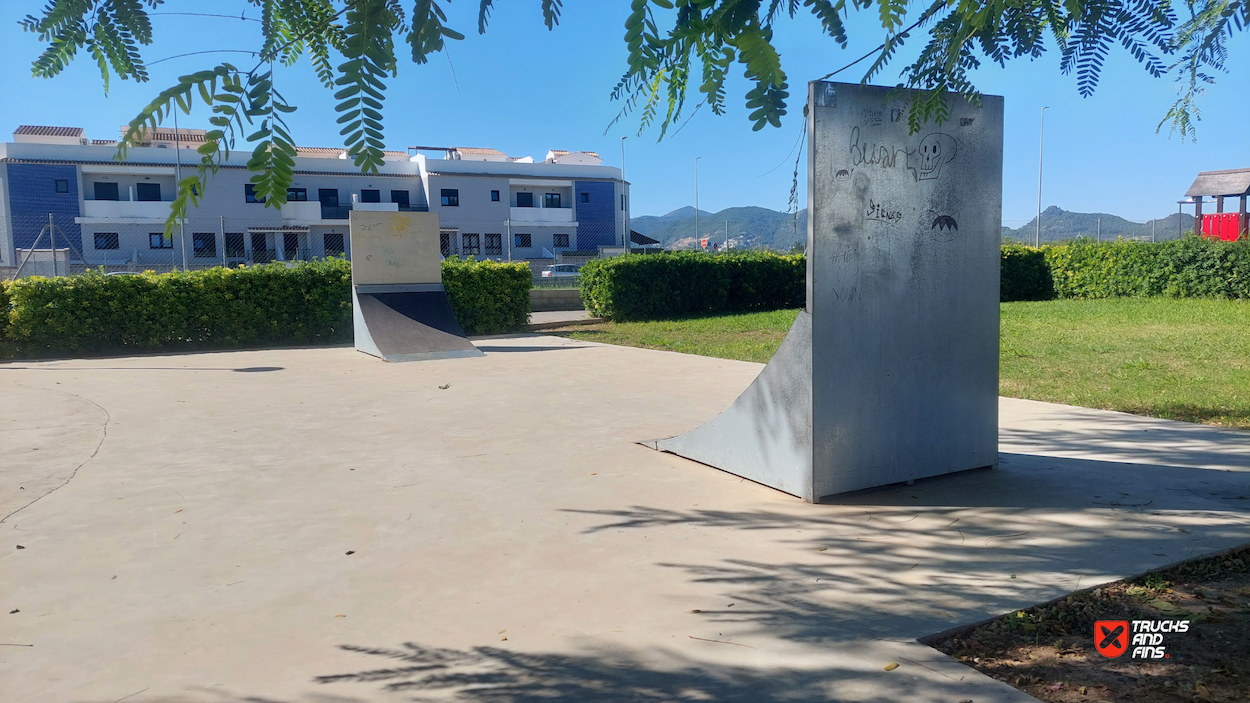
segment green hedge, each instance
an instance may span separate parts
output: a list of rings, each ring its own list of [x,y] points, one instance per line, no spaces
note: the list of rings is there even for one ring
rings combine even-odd
[[[1147,296],[1250,298],[1250,241],[1224,242],[1193,236],[1159,243],[1117,241],[1097,243],[1084,240],[1039,248],[1007,243],[1001,249],[1000,300],[1006,301]],[[802,307],[805,301],[805,258],[760,252],[722,255],[687,252],[672,254],[594,259],[581,268],[581,294],[587,310],[593,315],[624,321],[689,315]]]
[[[1102,298],[1128,296],[1250,298],[1250,241],[1225,242],[1199,237],[1187,238],[1158,243],[1126,242],[1095,243],[1080,241],[1062,246],[1046,247],[1046,260],[1052,274],[1056,296],[1066,298]]]
[[[592,315],[619,320],[633,320],[685,315],[801,307],[805,299],[805,259],[801,256],[788,256],[762,252],[716,255],[692,252],[644,256],[634,255],[592,260],[580,268],[581,295],[586,308]]]
[[[1047,300],[1055,297],[1054,284],[1043,249],[1013,244],[1006,244],[1001,247],[1000,301],[1024,301]]]
[[[1038,248],[1016,245],[1003,245],[1001,281],[1002,301],[1066,298],[1142,297],[1146,296],[1250,298],[1250,241],[1225,242],[1192,236],[1181,239],[1155,243],[1122,241],[1097,243],[1084,240]]]
[[[287,267],[281,263],[239,268],[217,268],[181,273],[106,276],[96,273],[50,279],[34,276],[0,286],[0,310],[8,311],[8,324],[0,324],[0,355],[26,357],[126,353],[138,351],[207,349],[347,343],[352,340],[351,277],[350,263],[342,259],[326,259]],[[453,260],[443,262],[443,276],[452,306],[467,332],[481,334],[507,331],[525,324],[529,310],[529,270],[526,265]]]
[[[532,271],[526,263],[505,263],[450,257],[442,263],[442,277],[452,308],[463,328],[470,334],[497,334],[512,331],[527,324],[530,311],[530,290],[532,282]]]

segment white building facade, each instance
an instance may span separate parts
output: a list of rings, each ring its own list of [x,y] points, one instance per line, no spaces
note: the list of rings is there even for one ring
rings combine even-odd
[[[629,191],[617,168],[605,166],[594,153],[550,151],[544,161],[510,157],[492,149],[415,147],[406,152],[388,152],[377,174],[361,174],[342,149],[299,148],[287,204],[275,209],[254,197],[245,164],[251,153],[236,151],[209,180],[198,202],[168,238],[163,231],[176,191],[177,161],[184,176],[194,172],[204,133],[195,129],[152,133],[143,146],[130,149],[124,161],[116,160],[116,141],[88,140],[79,128],[25,126],[16,131],[12,142],[0,144],[0,266],[15,266],[25,250],[50,248],[49,221],[55,225],[56,249],[69,248],[69,259],[92,266],[143,268],[182,267],[184,258],[190,267],[298,260],[349,254],[348,219],[352,209],[438,212],[444,254],[503,260],[544,259],[567,253],[621,245],[628,216]]]

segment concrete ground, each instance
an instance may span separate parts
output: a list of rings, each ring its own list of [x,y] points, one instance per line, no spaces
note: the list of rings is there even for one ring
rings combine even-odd
[[[1032,701],[917,642],[917,638],[1141,571],[1250,541],[1250,435],[1212,428],[1018,400],[1002,400],[1001,467],[845,496],[817,506],[634,442],[686,431],[723,409],[757,375],[760,365],[536,336],[478,339],[486,357],[389,365],[344,347],[0,365],[0,517],[0,700],[23,702],[331,703],[426,700],[501,701]]]

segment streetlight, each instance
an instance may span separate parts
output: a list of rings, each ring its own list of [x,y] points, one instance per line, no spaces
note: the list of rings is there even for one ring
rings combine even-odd
[[[620,137],[622,163],[621,170],[622,192],[622,214],[624,231],[622,236],[623,246],[627,254],[629,247],[629,236],[628,213],[626,190],[625,169],[625,142],[627,136]]]
[[[695,158],[694,162],[695,182],[695,232],[696,246],[699,241],[698,215],[699,213],[698,184],[698,162],[701,156]]]
[[[1040,112],[1039,155],[1038,203],[1035,236],[1035,247],[1040,246],[1040,227],[1042,212],[1042,171],[1044,148],[1044,112],[1049,106],[1043,106]]]
[[[175,189],[175,197],[181,185],[181,179],[180,140],[177,116],[177,106],[174,106],[173,112],[175,147],[175,178],[176,182]],[[188,267],[185,237],[185,217],[179,219],[179,237],[181,244],[183,271],[187,273]]]

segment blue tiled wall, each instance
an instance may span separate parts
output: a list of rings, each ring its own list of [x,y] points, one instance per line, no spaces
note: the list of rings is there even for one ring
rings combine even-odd
[[[597,181],[575,181],[574,195],[578,225],[576,247],[581,250],[590,250],[600,246],[611,246],[619,244],[617,232],[617,223],[621,216],[614,195],[614,183]],[[589,203],[582,202],[582,193],[590,193]]]
[[[62,235],[69,238],[74,247],[82,252],[81,229],[74,219],[79,216],[79,197],[76,167],[67,165],[9,164],[7,171],[15,248],[31,248],[41,229],[47,224],[49,212],[53,215],[57,227],[58,249],[65,246],[59,241]],[[69,193],[55,193],[55,179],[65,179],[68,183]],[[49,246],[47,235],[38,245],[44,249]]]

